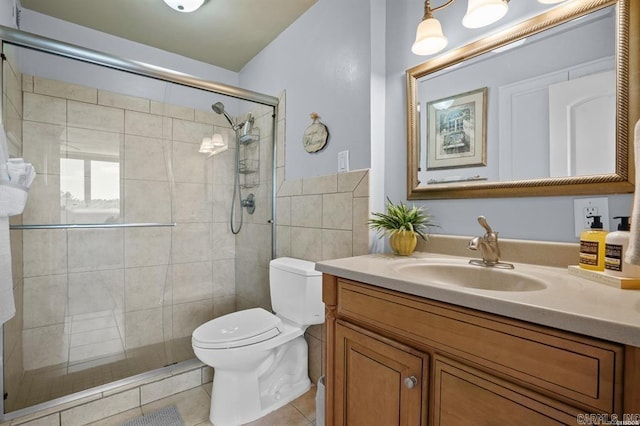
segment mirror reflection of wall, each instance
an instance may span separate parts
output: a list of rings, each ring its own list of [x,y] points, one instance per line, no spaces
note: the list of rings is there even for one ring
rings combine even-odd
[[[615,28],[616,22],[615,5],[503,47],[420,78],[418,84],[418,103],[424,104],[487,86],[486,166],[433,170],[424,153],[428,151],[428,131],[426,114],[421,114],[419,130],[420,135],[419,178],[422,187],[429,181],[477,176],[490,181],[503,181],[611,173],[615,173]]]

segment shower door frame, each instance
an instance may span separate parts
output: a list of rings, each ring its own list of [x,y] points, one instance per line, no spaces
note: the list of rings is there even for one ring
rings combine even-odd
[[[0,48],[6,43],[16,46],[52,54],[134,74],[227,96],[268,106],[273,107],[272,132],[272,159],[271,218],[268,222],[271,226],[271,259],[275,258],[276,244],[276,225],[275,221],[276,203],[276,170],[278,109],[279,99],[273,96],[222,83],[204,80],[194,76],[134,60],[128,59],[72,44],[0,25]],[[0,421],[5,421],[18,416],[22,416],[52,406],[63,404],[113,387],[115,383],[123,386],[128,379],[124,379],[114,383],[110,383],[91,389],[56,399],[56,403],[46,402],[10,413],[7,417],[4,408],[4,359],[3,354],[4,346],[3,325],[0,323],[0,396]],[[160,373],[169,367],[158,369],[141,374],[147,376]],[[0,66],[0,80],[4,77]],[[182,363],[193,362],[188,360]]]

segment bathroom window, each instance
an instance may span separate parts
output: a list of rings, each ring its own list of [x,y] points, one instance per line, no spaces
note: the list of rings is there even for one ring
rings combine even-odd
[[[120,162],[73,158],[60,158],[60,186],[61,202],[64,218],[67,223],[103,223],[118,222],[120,215]]]

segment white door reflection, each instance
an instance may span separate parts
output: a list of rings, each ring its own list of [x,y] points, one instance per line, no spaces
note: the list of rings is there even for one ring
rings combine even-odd
[[[555,84],[549,86],[549,120],[550,172],[551,177],[577,176],[615,173],[615,164],[616,80],[615,72],[611,70]]]

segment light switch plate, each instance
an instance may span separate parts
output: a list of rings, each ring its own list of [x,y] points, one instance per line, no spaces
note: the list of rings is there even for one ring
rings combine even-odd
[[[338,173],[342,173],[349,172],[349,152],[347,149],[346,151],[342,151],[338,153]]]

